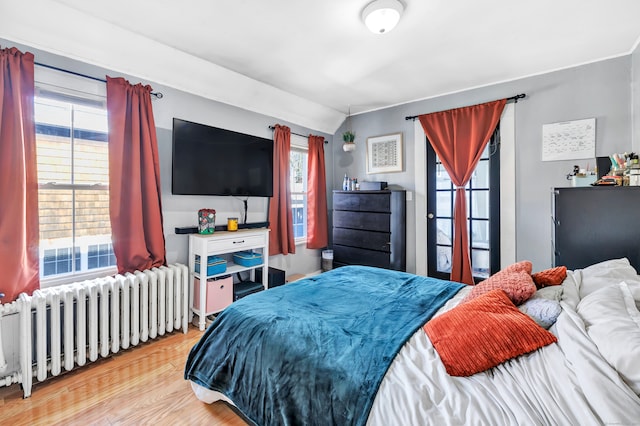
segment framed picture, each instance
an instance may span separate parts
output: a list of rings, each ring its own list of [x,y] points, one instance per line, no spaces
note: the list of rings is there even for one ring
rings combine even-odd
[[[402,161],[403,157],[402,133],[396,133],[387,135],[371,137],[367,138],[366,165],[366,174],[394,172],[398,172],[403,170],[403,165]]]

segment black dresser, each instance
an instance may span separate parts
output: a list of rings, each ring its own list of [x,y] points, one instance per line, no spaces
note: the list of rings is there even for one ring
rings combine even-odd
[[[384,190],[382,191],[333,191],[333,245],[334,267],[357,264],[406,271],[406,190]]]
[[[640,271],[640,187],[621,187],[591,186],[589,187],[555,188],[553,197],[554,255],[554,263],[558,266],[564,265],[569,269],[579,269],[605,260],[626,257],[636,269]]]

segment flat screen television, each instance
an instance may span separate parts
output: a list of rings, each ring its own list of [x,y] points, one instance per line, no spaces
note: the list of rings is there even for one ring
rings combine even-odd
[[[174,118],[173,122],[172,161],[172,193],[180,195],[199,195],[269,197],[273,196],[273,140],[196,123]]]

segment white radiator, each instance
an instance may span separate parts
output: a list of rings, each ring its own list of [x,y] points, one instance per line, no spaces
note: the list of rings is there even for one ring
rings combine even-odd
[[[149,270],[48,288],[35,291],[32,296],[21,294],[17,301],[0,306],[0,316],[17,313],[19,317],[19,366],[17,371],[2,377],[2,337],[0,333],[0,384],[22,383],[25,398],[30,396],[34,376],[39,382],[114,353],[181,328],[186,334],[189,320],[188,299],[188,268],[184,265],[176,264]]]

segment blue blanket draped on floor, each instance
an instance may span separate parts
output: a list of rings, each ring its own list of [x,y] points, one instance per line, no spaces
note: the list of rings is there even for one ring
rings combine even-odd
[[[249,419],[260,425],[361,425],[365,424],[379,385],[392,361],[405,342],[448,300],[462,288],[462,284],[371,267],[346,266],[304,280],[251,295],[234,303],[221,313],[190,352],[185,369],[185,378],[205,387],[226,394]]]

